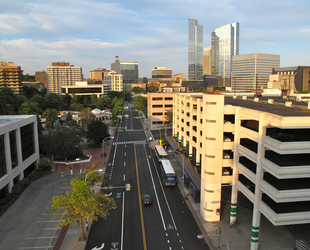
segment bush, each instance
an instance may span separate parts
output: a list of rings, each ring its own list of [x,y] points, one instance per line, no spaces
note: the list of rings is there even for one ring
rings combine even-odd
[[[19,182],[19,186],[20,185],[23,187],[29,185],[29,183],[30,183],[28,178],[25,178]]]
[[[22,187],[23,186],[19,185],[19,183],[18,183],[14,185],[12,189],[12,193],[17,194],[17,195],[21,193],[22,189]]]
[[[5,198],[1,198],[3,199],[0,199],[0,205],[4,205],[9,201]]]
[[[8,201],[9,201],[15,197],[16,195],[12,193],[7,193],[5,197]]]

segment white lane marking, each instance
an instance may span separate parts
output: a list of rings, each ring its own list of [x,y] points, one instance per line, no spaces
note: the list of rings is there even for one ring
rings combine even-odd
[[[124,152],[124,156],[126,156],[126,152]]]
[[[126,162],[124,162],[124,167],[126,167]]]
[[[149,170],[152,181],[153,187],[155,194],[157,202],[158,202],[158,206],[159,210],[163,225],[165,232],[166,230],[166,228],[162,212],[160,204],[157,193],[155,186],[153,177],[150,166],[149,159],[147,158],[146,157],[147,161]],[[147,155],[145,146],[144,144],[145,154]]]
[[[177,229],[174,218],[173,217],[170,207],[165,194],[161,181],[159,182],[163,193],[163,195],[167,205],[171,218],[174,225],[175,230],[177,230]],[[157,168],[153,157],[153,161],[157,175],[158,179],[160,179],[159,172],[158,174]]]
[[[124,225],[124,204],[125,196],[125,192],[123,192],[123,197],[122,212],[122,223],[121,238],[121,250],[123,249],[123,239]]]
[[[123,181],[125,181],[125,173],[123,176]]]
[[[113,159],[112,166],[114,166],[115,157],[117,149],[117,145],[116,143],[115,148]]]
[[[51,248],[54,246],[41,246],[37,247],[21,247],[21,249],[42,249],[40,248],[47,249]]]

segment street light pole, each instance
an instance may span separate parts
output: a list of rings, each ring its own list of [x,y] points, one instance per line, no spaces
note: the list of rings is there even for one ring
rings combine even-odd
[[[185,187],[185,182],[184,169],[184,158],[182,154],[178,151],[175,150],[174,152],[180,154],[183,160],[183,171],[182,172],[183,176],[182,174],[183,183],[183,187]]]
[[[102,154],[103,158],[103,165],[105,161],[104,150],[104,141],[107,139],[112,139],[115,137],[107,137],[103,139],[102,144],[102,152],[103,156]]]
[[[229,250],[229,244],[225,237],[221,236],[223,235],[217,234],[210,234],[208,235],[197,235],[198,240],[199,239],[202,239],[206,237],[211,236],[223,237],[226,242],[227,246],[227,250]]]

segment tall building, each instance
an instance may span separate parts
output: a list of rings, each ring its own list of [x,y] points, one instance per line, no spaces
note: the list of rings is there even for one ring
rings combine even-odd
[[[47,88],[47,84],[46,73],[43,69],[43,71],[36,71],[35,74],[35,78],[36,82],[39,82],[44,83],[44,87]]]
[[[106,75],[111,71],[109,70],[104,69],[106,68],[101,68],[101,67],[94,70],[91,70],[90,73],[90,79],[100,80],[104,80],[104,75]]]
[[[198,24],[198,19],[188,19],[188,79],[202,79],[203,71],[203,26]]]
[[[169,69],[165,67],[154,67],[152,70],[152,78],[172,78],[172,69]]]
[[[118,55],[116,55],[115,58],[115,62],[113,63],[111,63],[111,70],[115,71],[118,74],[122,74],[123,76],[123,82],[126,83],[133,83],[138,81],[139,74],[138,67],[138,62],[120,62],[118,58]]]
[[[211,73],[211,47],[206,47],[205,49],[204,47],[203,63],[203,75],[208,74],[210,75]]]
[[[250,53],[252,54],[239,55],[233,56],[232,65],[232,77],[231,82],[232,90],[235,91],[259,90],[266,89],[269,80],[269,76],[272,72],[273,68],[278,68],[280,65],[280,55],[265,54],[259,53]]]
[[[119,91],[119,92],[123,91],[123,78],[122,74],[117,74],[115,71],[111,70],[108,74],[104,76],[104,84],[108,86],[111,86],[111,91]]]
[[[70,65],[70,63],[64,62],[54,62],[53,61],[52,66],[47,66],[46,68],[47,84],[47,93],[54,93],[61,94],[61,87],[64,86],[74,86],[75,82],[79,82],[83,81],[82,68],[79,66]]]
[[[12,62],[7,62],[9,63],[4,62],[0,62],[0,88],[8,87],[12,89],[14,92],[14,94],[21,94],[22,89],[23,71],[22,71],[20,66],[14,66],[16,65]]]
[[[215,32],[212,32],[211,39],[211,74],[218,75],[223,77],[223,82],[224,86],[230,86],[230,76],[232,64],[232,57],[235,55],[239,55],[239,23],[235,22],[236,23],[228,24],[216,29]]]
[[[230,224],[232,225],[243,215],[238,212],[239,197],[245,198],[252,206],[252,231],[249,240],[251,244],[251,249],[257,249],[260,233],[261,214],[275,226],[279,226],[310,223],[310,212],[309,208],[310,196],[309,189],[310,167],[309,163],[310,143],[310,114],[308,105],[289,107],[282,98],[282,104],[278,101],[276,105],[271,102],[273,98],[267,101],[259,101],[247,100],[242,97],[238,98],[228,97],[227,95],[194,93],[185,94],[177,93],[173,99],[173,134],[176,140],[184,148],[184,153],[192,162],[196,163],[197,169],[201,169],[201,179],[197,184],[195,176],[191,177],[192,169],[185,167],[186,180],[190,179],[189,192],[192,196],[196,193],[200,193],[200,213],[203,219],[208,222],[219,221],[223,213],[230,213]],[[222,189],[226,186],[231,186],[231,195],[230,202],[222,202]]]
[[[17,115],[13,116],[0,116],[0,158],[0,199],[4,197],[6,193],[12,193],[12,187],[19,181],[31,174],[36,168],[36,164],[39,160],[39,147],[37,125],[37,119],[36,115]]]

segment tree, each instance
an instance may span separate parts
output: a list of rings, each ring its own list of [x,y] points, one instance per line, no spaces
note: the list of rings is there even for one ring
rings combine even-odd
[[[82,113],[81,122],[82,120],[82,127],[87,126],[94,117],[95,117],[94,114],[91,113],[91,108],[89,107],[87,108],[85,108],[79,111]]]
[[[72,99],[71,94],[70,96],[67,92],[66,94],[61,96],[62,101],[63,105],[63,109],[66,110],[67,110],[72,102]]]
[[[5,87],[0,89],[0,115],[16,115],[19,106],[19,102],[17,97],[12,89],[8,87]]]
[[[171,109],[172,110],[167,110],[165,116],[166,123],[170,123],[168,124],[172,123],[173,119],[173,110]]]
[[[60,159],[62,160],[79,158],[80,152],[79,144],[80,142],[80,138],[74,130],[65,127],[61,127],[55,131],[41,137],[40,146],[45,155],[53,159]]]
[[[200,88],[199,87],[197,91],[200,92],[206,92],[205,88],[201,87]]]
[[[23,81],[30,82],[35,82],[36,80],[35,81],[35,76],[33,75],[25,74],[27,75],[23,75]]]
[[[38,103],[36,102],[26,102],[24,103],[23,103],[19,109],[19,115],[32,115],[34,114],[39,115],[41,114],[41,110]]]
[[[68,225],[74,222],[78,223],[81,228],[81,235],[80,240],[85,240],[84,233],[84,224],[85,218],[88,222],[92,219],[95,221],[101,218],[106,219],[109,215],[109,211],[116,208],[115,202],[113,198],[108,197],[104,194],[100,193],[96,194],[92,194],[89,188],[85,184],[84,179],[74,178],[70,181],[72,188],[72,192],[57,197],[53,197],[53,201],[54,203],[51,207],[51,209],[54,214],[61,215],[64,213],[69,213],[69,216],[62,219],[61,225]]]
[[[99,98],[97,101],[97,108],[101,110],[109,109],[112,101],[110,97],[107,97],[103,98]]]
[[[47,108],[52,109],[60,110],[62,105],[62,100],[60,96],[55,93],[50,93],[46,96],[45,97]]]
[[[22,87],[23,91],[23,95],[26,96],[27,99],[31,99],[31,98],[39,93],[37,89],[32,86],[24,86]]]
[[[85,108],[84,107],[82,104],[78,103],[72,103],[71,105],[70,103],[69,110],[74,111],[80,111]]]
[[[145,112],[147,105],[147,99],[146,97],[138,96],[134,99],[134,107],[135,109],[140,110],[144,112]]]
[[[97,107],[97,101],[98,99],[96,94],[92,94],[94,95],[91,95],[90,102],[94,107]]]
[[[48,109],[44,111],[42,115],[42,117],[47,119],[47,121],[51,123],[51,127],[53,127],[55,121],[58,119],[59,111],[58,111],[55,109]]]
[[[136,86],[132,88],[132,92],[137,93],[144,93],[145,92],[144,88],[138,87],[140,86]]]
[[[110,136],[109,135],[107,125],[105,124],[101,121],[97,120],[94,120],[90,122],[87,128],[86,137],[91,140],[94,140],[95,144],[99,144],[102,143],[103,139]]]
[[[34,102],[38,103],[41,110],[46,110],[47,106],[46,107],[46,102],[45,98],[40,95],[36,95],[32,97],[29,101],[30,102]]]

